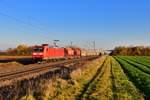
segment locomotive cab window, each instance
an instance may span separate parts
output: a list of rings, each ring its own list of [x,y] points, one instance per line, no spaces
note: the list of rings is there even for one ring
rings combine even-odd
[[[43,52],[43,48],[34,48],[34,52]]]

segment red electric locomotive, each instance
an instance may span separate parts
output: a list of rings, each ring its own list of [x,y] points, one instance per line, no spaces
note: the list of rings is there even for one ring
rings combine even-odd
[[[48,44],[44,44],[41,46],[36,46],[34,47],[32,55],[33,59],[37,60],[41,60],[52,59],[65,58],[66,54],[65,53],[65,48],[59,48],[49,47]]]

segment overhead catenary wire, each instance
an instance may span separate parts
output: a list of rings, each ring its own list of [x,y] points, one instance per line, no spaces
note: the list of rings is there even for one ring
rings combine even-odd
[[[47,34],[50,33],[47,29],[48,29],[46,25],[43,25],[43,24],[39,19],[29,15],[26,16],[26,19],[22,19],[17,16],[12,15],[5,11],[6,10],[2,8],[0,12],[0,16],[2,16],[14,21],[18,23],[22,23],[20,24],[28,26],[28,27],[22,27],[18,26],[21,28],[25,30],[23,31],[28,31],[28,28],[29,28],[30,31],[32,27],[33,32],[39,32],[35,35],[36,34],[32,34],[35,38],[37,37],[41,37],[39,38],[43,41],[41,42],[48,43],[48,41],[54,40]],[[7,2],[2,2],[1,4],[1,1],[4,1],[2,0],[0,0],[0,4],[1,6],[2,4],[1,8],[3,5],[6,7],[8,6],[5,4]],[[37,42],[33,44],[39,43],[40,42]]]
[[[38,19],[32,16],[28,16],[28,21],[29,23],[36,22],[38,25],[39,26],[42,28],[48,27],[44,25],[43,24],[39,19]]]
[[[4,16],[15,21],[23,24],[28,25],[34,28],[37,28],[39,31],[39,27],[36,26],[30,23],[24,21],[18,18],[7,14],[2,12],[0,12],[0,15],[3,16]]]
[[[41,37],[44,38],[44,42],[47,38],[48,40],[46,41],[50,41],[49,40],[50,37],[46,34],[44,33],[49,33],[45,31],[48,29],[44,27],[47,27],[45,26],[40,23],[40,20],[31,16],[28,16],[26,21],[15,16],[8,14],[10,13],[5,13],[7,12],[3,10],[4,11],[0,11],[0,16],[3,16],[8,18],[12,20],[22,24],[30,27],[31,29],[31,27],[35,29],[36,31],[37,29],[39,33],[36,35],[40,36],[41,39]],[[36,25],[31,22],[35,22],[39,24],[36,24]],[[24,29],[28,27],[20,27]],[[73,43],[70,44],[73,45]]]
[[[0,12],[0,16],[3,16],[8,18],[12,20],[27,26],[29,26],[35,29],[36,30],[38,30],[40,32],[36,35],[39,36],[45,39],[49,39],[47,35],[45,35],[46,31],[43,29],[42,29],[39,27],[30,23],[25,21],[13,16],[3,12]],[[41,35],[41,33],[42,33],[42,34]],[[44,34],[43,35],[43,33],[44,33]]]
[[[31,27],[35,29],[34,31],[36,31],[37,29],[38,33],[39,34],[35,35],[41,38],[45,38],[42,40],[46,41],[44,40],[49,41],[50,39],[50,38],[47,33],[49,33],[47,31],[47,27],[48,26],[44,25],[43,24],[39,19],[29,15],[26,16],[26,20],[21,19],[15,16],[11,15],[5,11],[4,10],[6,9],[2,9],[2,11],[0,11],[0,16],[3,16],[8,18],[12,20],[18,22],[16,23],[20,23],[24,25],[29,26],[28,29],[30,27],[31,29]],[[28,30],[26,28],[28,27],[20,27],[22,28],[26,30]],[[6,8],[8,6],[6,5],[2,2],[2,5],[5,5]],[[4,0],[0,0],[0,2],[3,1]],[[51,40],[53,40],[52,37]]]

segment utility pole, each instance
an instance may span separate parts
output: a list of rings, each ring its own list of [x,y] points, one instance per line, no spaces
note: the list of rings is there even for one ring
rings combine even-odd
[[[92,41],[93,45],[93,50],[96,51],[96,46],[95,41]]]
[[[71,40],[70,44],[72,48],[73,45],[73,42]]]
[[[61,41],[59,40],[53,40],[53,43],[55,47],[58,47],[57,42]]]

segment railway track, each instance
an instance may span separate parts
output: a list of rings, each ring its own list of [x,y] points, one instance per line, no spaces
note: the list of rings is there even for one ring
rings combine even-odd
[[[16,79],[18,78],[27,76],[28,77],[37,74],[37,75],[39,74],[46,73],[46,72],[62,68],[62,66],[69,65],[69,64],[73,64],[77,63],[81,61],[91,60],[96,58],[98,57],[83,57],[85,58],[76,59],[61,61],[52,63],[38,64],[34,64],[30,66],[21,68],[17,70],[9,72],[1,73],[0,74],[0,82],[3,81]]]

